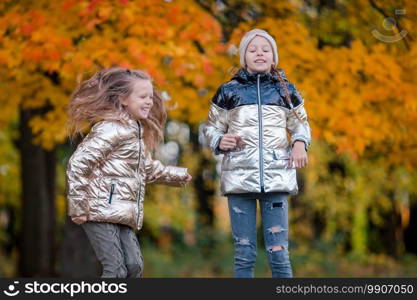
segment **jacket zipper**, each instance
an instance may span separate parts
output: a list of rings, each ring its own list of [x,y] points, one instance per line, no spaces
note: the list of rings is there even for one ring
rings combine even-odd
[[[263,155],[263,127],[262,108],[260,90],[260,74],[258,74],[257,77],[257,91],[258,105],[259,133],[259,155],[260,175],[260,182],[261,192],[264,192],[264,176]]]
[[[139,122],[137,122],[138,126],[139,134],[139,152],[137,172],[139,176],[140,169],[141,151],[142,153],[141,140],[141,126]],[[137,205],[138,213],[136,222],[138,225],[139,220],[140,212],[139,202],[142,188],[142,182],[140,182],[139,189],[136,201],[137,201]],[[143,181],[143,178],[142,179]]]
[[[108,201],[109,204],[111,204],[112,198],[114,192],[115,184],[111,184],[110,195]]]

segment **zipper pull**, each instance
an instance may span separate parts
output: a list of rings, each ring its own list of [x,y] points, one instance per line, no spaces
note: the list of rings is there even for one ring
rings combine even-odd
[[[109,204],[111,204],[112,198],[113,193],[115,188],[115,184],[113,184],[115,183],[111,184],[111,186],[109,200],[108,199]]]

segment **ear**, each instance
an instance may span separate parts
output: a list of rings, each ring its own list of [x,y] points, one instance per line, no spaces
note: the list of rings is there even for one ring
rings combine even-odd
[[[127,98],[122,99],[118,98],[121,100],[119,100],[122,105],[123,106],[127,106]]]

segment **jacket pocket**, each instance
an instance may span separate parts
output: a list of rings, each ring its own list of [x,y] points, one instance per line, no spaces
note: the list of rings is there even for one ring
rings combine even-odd
[[[230,151],[225,154],[231,159],[234,159],[239,158],[242,154],[242,152],[240,151]]]
[[[109,200],[108,198],[108,203],[111,204],[112,199],[115,187],[115,186],[114,182],[113,184],[111,184],[110,193]]]
[[[290,157],[288,151],[285,149],[274,149],[272,153],[272,160],[271,167],[274,168],[287,168],[287,167],[289,160]]]
[[[273,158],[276,160],[289,160],[289,152],[285,149],[274,149],[273,152]]]
[[[247,151],[243,150],[239,151],[231,151],[226,153],[223,160],[222,165],[222,170],[231,171],[229,170],[242,169],[246,169],[250,167],[250,166],[254,163],[250,161],[254,158],[252,158]]]

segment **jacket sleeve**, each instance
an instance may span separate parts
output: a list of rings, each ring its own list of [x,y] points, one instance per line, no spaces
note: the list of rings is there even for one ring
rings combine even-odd
[[[188,175],[187,168],[178,167],[174,166],[166,166],[158,160],[153,160],[149,151],[145,150],[145,169],[146,175],[145,182],[148,184],[154,183],[155,184],[162,184],[179,187],[183,186]]]
[[[227,132],[228,128],[227,116],[228,112],[224,105],[226,100],[224,96],[223,89],[222,85],[217,91],[215,95],[212,100],[206,124],[204,128],[204,135],[207,141],[209,146],[216,156],[217,155],[226,152],[219,149],[219,145],[222,138]]]
[[[96,167],[106,159],[106,158],[124,137],[124,132],[116,122],[103,121],[94,125],[90,132],[79,145],[69,160],[66,173],[67,177],[68,190],[67,194],[68,204],[68,216],[75,216],[88,215],[89,210],[88,199],[86,199],[86,195],[89,188],[91,177]]]
[[[304,107],[304,100],[296,88],[293,83],[288,83],[289,90],[293,109],[294,110],[290,109],[287,114],[287,128],[290,133],[293,146],[296,141],[300,141],[304,142],[307,151],[311,143],[311,130],[310,126],[308,122],[308,117],[306,111]],[[294,111],[298,115],[302,122],[294,115]]]

